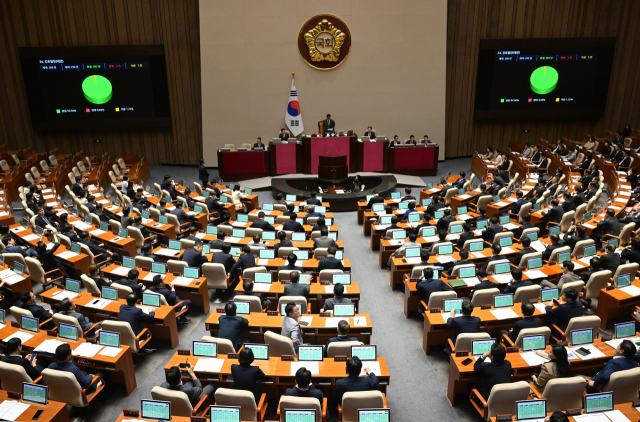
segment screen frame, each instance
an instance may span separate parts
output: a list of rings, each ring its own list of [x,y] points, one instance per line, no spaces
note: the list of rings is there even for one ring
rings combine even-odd
[[[358,409],[358,422],[363,422],[361,418],[361,412],[374,411],[384,411],[388,417],[387,422],[391,420],[390,416],[391,416],[390,408],[369,408],[365,409]]]
[[[237,406],[233,406],[215,405],[210,405],[209,421],[213,421],[213,419],[211,417],[211,412],[213,408],[222,408],[237,409],[238,411],[238,418],[237,422],[240,422],[241,420],[241,407]]]
[[[589,394],[585,394],[584,397],[584,406],[585,414],[594,413],[601,413],[604,411],[600,410],[596,410],[588,411],[587,406],[587,404],[588,398],[593,396],[606,394],[610,394],[612,399],[612,407],[613,408],[608,411],[615,409],[615,401],[614,392],[609,391],[611,392],[601,392]]]
[[[526,420],[537,419],[541,419],[540,417],[522,418],[519,417],[518,410],[518,406],[520,403],[524,403],[531,404],[535,402],[542,402],[544,403],[544,407],[545,409],[543,418],[546,417],[547,413],[547,406],[546,399],[533,399],[535,400],[530,400],[516,401],[516,406],[515,410],[516,420]]]
[[[194,340],[192,346],[192,354],[194,357],[213,358],[217,358],[218,354],[218,350],[217,348],[218,344],[215,342],[209,342]],[[215,344],[216,352],[215,356],[210,356],[200,355],[195,353],[195,349],[196,343],[201,343],[209,345],[213,344],[214,346]]]
[[[299,348],[298,355],[298,359],[297,357],[298,362],[323,362],[324,360],[324,354],[323,352],[324,346],[312,345],[300,345]],[[300,357],[300,351],[303,347],[306,348],[313,348],[314,350],[318,350],[319,348],[320,354],[320,358],[318,359],[311,359],[301,360]]]
[[[27,403],[31,403],[39,405],[46,406],[48,403],[48,386],[44,385],[37,384],[31,383],[23,382],[22,394],[21,401],[23,401]],[[24,389],[26,385],[45,389],[45,401],[46,402],[42,403],[32,400],[25,399],[24,393]]]
[[[167,421],[171,421],[171,402],[167,401],[154,400],[142,399],[141,402],[140,413],[140,417],[143,419],[158,420]],[[151,418],[147,416],[144,416],[143,412],[144,410],[144,403],[147,402],[160,403],[164,403],[168,405],[169,411],[169,417],[167,418],[157,418],[155,417]]]

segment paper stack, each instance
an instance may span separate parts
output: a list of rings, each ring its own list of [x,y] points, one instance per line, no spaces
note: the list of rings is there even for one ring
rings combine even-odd
[[[199,372],[208,372],[215,373],[220,372],[221,368],[224,363],[224,359],[204,358],[199,358],[194,368],[194,371]]]
[[[311,362],[305,361],[307,362],[291,362],[291,375],[294,376],[298,370],[302,367],[304,367],[308,370],[314,375],[319,375],[319,367],[318,362]]]
[[[44,353],[53,354],[51,355],[55,354],[56,348],[60,345],[65,344],[64,342],[54,339],[50,339],[44,341],[34,349],[34,352],[39,353],[43,352]]]
[[[104,347],[99,345],[88,343],[82,343],[71,353],[75,356],[80,356],[92,358]]]

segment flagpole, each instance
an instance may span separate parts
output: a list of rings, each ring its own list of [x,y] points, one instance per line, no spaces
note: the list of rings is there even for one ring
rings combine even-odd
[[[292,72],[292,77],[293,83],[295,86],[295,72]]]

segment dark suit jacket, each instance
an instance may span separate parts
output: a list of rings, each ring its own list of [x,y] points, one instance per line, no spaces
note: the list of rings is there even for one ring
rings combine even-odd
[[[518,288],[533,285],[533,283],[529,280],[521,280],[521,281],[514,283],[508,284],[505,288],[503,293],[508,294],[515,294]]]
[[[334,129],[333,131],[335,132],[335,121],[332,119],[326,119],[322,121],[323,125],[323,133],[329,132],[328,131],[328,129]]]
[[[256,228],[261,229],[264,231],[275,231],[275,228],[268,222],[264,220],[255,220],[250,227],[252,228]]]
[[[287,239],[283,241],[275,244],[274,245],[274,249],[277,257],[277,255],[280,248],[281,247],[293,247],[293,243],[289,240]]]
[[[179,385],[172,386],[166,381],[161,384],[161,387],[167,389],[174,391],[182,392],[186,394],[192,406],[195,407],[198,403],[203,392],[202,386],[199,380],[197,379],[195,380],[190,380]]]
[[[565,200],[561,205],[565,213],[571,211],[575,211],[576,209],[576,205],[574,199],[572,198],[573,199]]]
[[[541,157],[541,153],[538,151],[536,151],[531,158],[531,161],[540,161]]]
[[[625,357],[621,357],[616,359],[611,359],[605,366],[593,379],[594,383],[594,387],[603,388],[608,382],[611,376],[614,372],[626,370],[631,369],[638,367],[638,363],[634,360]]]
[[[582,192],[581,193],[574,196],[573,198],[574,204],[576,208],[585,203],[586,201],[585,194],[586,193]]]
[[[288,264],[279,268],[281,269],[279,270],[289,270],[298,271],[302,273],[304,271],[303,267],[294,265],[293,266]]]
[[[231,272],[232,275],[235,274],[236,269],[239,268],[243,271],[248,268],[255,267],[255,256],[249,253],[249,254],[240,255],[237,260],[232,267]]]
[[[518,200],[512,205],[510,212],[517,215],[520,211],[521,207],[528,202],[526,199],[523,198]]]
[[[571,318],[578,317],[583,315],[583,307],[580,301],[576,300],[578,301],[564,303],[553,309],[552,306],[546,306],[546,311],[547,315],[557,318],[556,324],[561,330],[565,331]]]
[[[21,302],[19,305],[20,308],[30,311],[32,313],[33,317],[38,319],[40,324],[53,316],[46,309],[39,305],[33,304],[25,304]]]
[[[253,393],[257,404],[258,403],[262,394],[257,387],[257,382],[265,380],[265,374],[258,366],[231,364],[231,371],[234,383],[234,389],[249,391]]]
[[[555,223],[560,223],[564,214],[564,210],[563,210],[562,206],[558,205],[547,212],[542,215],[544,215],[549,217],[549,221]]]
[[[464,248],[464,243],[468,240],[474,239],[476,235],[472,232],[464,232],[462,233],[461,233],[459,238],[457,241],[456,246],[460,249]]]
[[[487,400],[494,385],[505,383],[511,383],[511,364],[508,360],[504,360],[502,363],[488,362],[484,362],[484,358],[480,357],[474,364],[474,369],[477,375],[484,379],[484,386],[478,390],[483,397]]]
[[[497,284],[487,279],[483,280],[481,280],[480,283],[476,284],[473,288],[469,296],[470,301],[472,299],[474,294],[479,290],[494,288],[497,288],[498,286]]]
[[[529,228],[533,228],[538,227],[531,223],[525,223],[513,231],[514,235],[515,238],[520,239],[522,236],[523,231]]]
[[[311,384],[307,390],[301,390],[295,386],[291,387],[286,390],[284,394],[286,396],[307,397],[316,398],[319,402],[321,406],[324,398],[322,390],[317,389]]]
[[[306,284],[293,283],[285,285],[284,290],[284,296],[305,296],[309,293],[310,289],[310,285]]]
[[[203,264],[208,262],[208,258],[200,252],[193,248],[188,248],[190,249],[186,249],[182,257],[182,261],[185,261],[189,267],[201,268]],[[214,254],[214,256],[218,254]]]
[[[612,253],[606,253],[600,256],[601,266],[603,270],[610,270],[613,274],[620,265],[621,263],[621,259],[620,255],[616,252]]]
[[[608,217],[603,220],[599,221],[597,224],[598,229],[601,229],[601,233],[599,233],[599,237],[604,235],[609,234],[616,236],[620,235],[620,226],[617,218],[613,217]]]
[[[289,134],[287,133],[280,133],[279,136],[278,136],[281,141],[287,141],[289,138]]]
[[[199,174],[198,179],[201,181],[208,181],[209,179],[209,174],[206,168],[203,164],[200,164],[199,167]],[[205,187],[204,185],[203,188]]]
[[[318,272],[319,272],[326,269],[339,269],[343,271],[345,271],[345,269],[341,261],[331,256],[329,256],[319,261],[318,270]]]
[[[535,249],[531,248],[523,248],[522,250],[517,253],[514,257],[512,261],[512,265],[519,266],[521,260],[524,255],[531,253],[535,253],[536,251]]]
[[[439,231],[441,230],[448,231],[449,227],[449,225],[453,222],[457,221],[457,218],[454,216],[446,216],[438,220],[437,226],[437,230]]]
[[[628,260],[631,263],[640,263],[640,250],[628,249],[624,249],[621,253],[620,257],[624,260]]]
[[[560,243],[556,243],[558,244],[554,244],[548,245],[542,254],[542,259],[546,261],[547,259],[548,261],[550,257],[553,251],[553,250],[564,247],[565,246]]]
[[[463,315],[458,317],[453,318],[449,317],[447,320],[447,327],[454,329],[454,336],[452,339],[454,346],[458,335],[462,333],[470,333],[479,332],[481,321],[479,317]]]
[[[300,232],[304,232],[304,228],[303,225],[298,222],[294,220],[290,220],[283,223],[283,230],[287,231]]]
[[[221,315],[218,320],[219,330],[218,337],[227,339],[231,341],[237,351],[242,345],[242,341],[240,337],[241,330],[248,325],[248,320],[240,316],[233,316]]]
[[[166,301],[169,306],[174,306],[176,303],[178,298],[175,292],[166,287],[157,287],[153,286],[148,289],[150,291],[161,295],[164,296]]]
[[[31,365],[28,360],[19,355],[11,355],[9,356],[1,356],[0,359],[3,362],[20,366],[24,369],[27,374],[33,380],[37,379],[41,375],[41,371],[37,368]]]
[[[137,335],[142,331],[142,327],[141,322],[146,321],[152,321],[155,315],[155,311],[151,311],[149,314],[143,313],[142,309],[132,306],[124,304],[125,305],[121,305],[119,315],[119,321],[128,322],[130,325],[135,335]]]
[[[336,400],[338,404],[342,404],[342,398],[345,392],[376,390],[379,385],[379,381],[374,373],[370,372],[368,376],[362,377],[356,377],[348,376],[347,378],[343,378],[336,381]],[[367,367],[364,363],[362,367]]]
[[[263,143],[256,143],[258,142],[254,143],[252,149],[265,149],[265,144]]]
[[[319,199],[315,198],[310,198],[306,200],[306,201],[308,205],[322,205],[322,203]]]
[[[500,224],[496,225],[495,224],[493,225],[488,227],[484,230],[482,232],[482,238],[486,240],[490,243],[493,243],[494,238],[497,233],[499,233],[503,232],[503,228]]]
[[[417,283],[416,287],[421,296],[422,301],[428,306],[428,302],[430,297],[432,293],[436,292],[449,291],[453,291],[453,289],[447,284],[441,280],[437,279],[430,279],[428,280],[422,280]]]
[[[527,328],[538,328],[542,326],[542,320],[538,318],[534,317],[528,317],[524,316],[521,320],[515,322],[512,330],[509,334],[510,339],[515,342],[521,330]]]
[[[83,389],[88,387],[91,383],[93,377],[86,374],[81,370],[77,366],[71,362],[65,362],[54,362],[49,365],[48,369],[58,370],[62,371],[71,372],[76,378],[78,382]]]

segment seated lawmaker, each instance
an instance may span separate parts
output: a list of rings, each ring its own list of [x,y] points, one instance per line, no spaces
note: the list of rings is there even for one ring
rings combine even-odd
[[[335,256],[337,249],[335,246],[330,246],[327,250],[327,257],[320,260],[318,266],[317,271],[319,272],[325,269],[339,269],[343,271],[347,271],[346,270],[341,260],[336,259]]]
[[[254,355],[251,348],[243,348],[238,355],[238,360],[239,364],[231,364],[231,372],[234,383],[234,389],[249,391],[253,393],[256,403],[259,403],[262,394],[256,385],[260,382],[264,381],[266,377],[264,373],[260,367],[252,365],[254,361]]]
[[[119,311],[119,316],[118,320],[129,323],[135,335],[139,335],[143,331],[142,322],[152,322],[155,316],[155,313],[152,309],[148,314],[136,306],[137,298],[134,293],[129,293],[126,298],[126,304],[121,305]]]
[[[376,390],[379,385],[379,381],[374,373],[368,367],[364,367],[365,377],[359,377],[362,370],[363,364],[357,356],[347,359],[346,366],[348,377],[337,380],[335,386],[337,404],[342,404],[342,400],[344,393],[355,391],[365,391]]]
[[[254,283],[250,280],[244,280],[243,285],[243,291],[244,289],[243,295],[248,296],[253,296],[259,298],[261,303],[262,310],[269,309],[271,302],[270,300],[265,300],[263,294],[259,293],[253,291],[254,287]]]
[[[189,267],[198,268],[202,268],[202,264],[209,262],[207,256],[203,254],[203,242],[199,239],[194,241],[194,245],[192,248],[186,249],[181,260],[186,262]]]
[[[605,365],[603,369],[598,372],[594,378],[587,380],[587,393],[595,393],[601,391],[609,381],[612,374],[616,372],[630,369],[637,368],[638,364],[635,359],[637,349],[632,341],[625,339],[616,347],[613,358]]]
[[[285,128],[281,128],[281,131],[278,137],[282,142],[287,142],[289,138],[289,134],[286,132]]]
[[[167,287],[162,276],[160,275],[155,275],[148,290],[163,296],[169,306],[174,306],[180,302],[184,302],[176,311],[181,311],[185,306],[190,309],[192,302],[188,299],[181,300],[177,295],[175,291],[175,287],[171,284]],[[177,319],[178,324],[185,324],[191,321],[186,317],[187,311]]]
[[[535,310],[534,305],[528,301],[526,301],[521,303],[521,311],[523,315],[522,319],[515,322],[513,326],[509,331],[501,329],[499,333],[499,337],[502,338],[503,335],[507,335],[512,342],[515,342],[519,334],[522,329],[531,328],[538,328],[543,326],[541,318],[533,317]]]
[[[26,357],[22,357],[22,339],[15,337],[10,339],[7,343],[5,351],[5,355],[0,356],[0,361],[10,364],[21,366],[32,380],[35,380],[41,376],[41,372],[44,368],[40,365],[37,364],[37,358],[35,358],[31,361],[32,354],[27,354]]]
[[[304,270],[302,266],[297,266],[296,263],[298,258],[295,254],[291,254],[286,258],[288,263],[288,264],[284,266],[280,267],[280,270],[298,271],[303,274]]]
[[[393,138],[393,140],[389,142],[389,146],[390,148],[394,148],[396,146],[401,145],[401,143],[398,139],[398,135],[394,135]]]
[[[309,294],[310,290],[310,284],[300,284],[299,281],[300,277],[300,273],[296,271],[290,272],[290,284],[285,285],[284,290],[284,296],[301,296],[305,297]]]
[[[311,197],[306,201],[308,205],[316,205],[321,206],[322,204],[321,200],[319,199],[317,199],[317,192],[313,191],[309,193]]]
[[[512,281],[505,287],[503,294],[515,294],[519,288],[533,285],[532,280],[523,280],[522,278],[523,274],[521,269],[516,268],[511,270]]]
[[[555,325],[563,331],[565,331],[570,320],[575,317],[579,317],[583,315],[583,307],[581,303],[578,299],[578,293],[572,288],[566,288],[562,293],[561,299],[562,299],[564,303],[560,303],[557,299],[553,299],[553,303],[556,307],[555,308],[550,305],[545,307],[546,314],[557,319]]]
[[[553,288],[558,287],[562,292],[562,288],[566,282],[567,283],[580,280],[580,276],[577,275],[573,272],[574,268],[574,263],[570,261],[566,261],[562,263],[562,275],[561,275],[557,285],[552,282],[548,280],[542,280],[540,284],[541,288]]]
[[[325,300],[323,307],[320,312],[333,312],[334,306],[336,304],[352,304],[352,299],[343,297],[345,289],[345,286],[341,283],[336,283],[334,286],[334,297],[329,298]]]
[[[95,377],[99,377],[105,380],[105,375],[99,372],[94,375],[88,375],[81,370],[73,363],[73,359],[71,347],[69,343],[63,343],[56,348],[54,356],[55,361],[48,366],[48,369],[69,372],[73,374],[82,389],[87,389],[86,394],[89,395],[96,391],[97,387],[97,382],[93,382]]]
[[[542,357],[550,360],[550,361],[542,364],[540,373],[538,376],[534,375],[531,376],[533,386],[541,395],[549,380],[560,378],[565,378],[571,376],[571,370],[570,363],[568,359],[567,349],[563,346],[557,345],[553,345],[548,354],[543,351],[545,350],[537,350],[535,353]]]
[[[474,371],[484,382],[482,388],[473,383],[469,384],[469,391],[476,389],[485,401],[489,398],[492,388],[496,385],[506,383],[511,383],[511,363],[506,358],[506,350],[504,346],[500,344],[493,344],[490,350],[486,352],[480,357],[476,361],[474,365]],[[485,358],[490,358],[490,362],[485,362]]]
[[[421,296],[421,300],[428,306],[428,304],[431,294],[435,292],[452,291],[454,290],[446,283],[439,279],[433,279],[434,273],[432,268],[425,268],[423,271],[423,277],[417,282],[416,287]],[[425,309],[421,302],[418,312],[423,313]]]
[[[501,250],[502,252],[502,247],[497,243],[495,243],[491,245],[492,252],[492,256],[488,258],[485,262],[485,263],[481,269],[482,270],[486,271],[487,270],[490,263],[494,261],[499,261],[504,259],[504,258],[500,256]]]
[[[330,338],[324,348],[324,356],[327,357],[327,353],[329,345],[334,342],[357,341],[359,340],[357,338],[348,336],[350,328],[349,322],[346,320],[341,320],[338,324],[337,330],[338,336]]]
[[[297,214],[293,213],[288,217],[291,217],[289,221],[284,222],[281,233],[282,232],[286,231],[299,232],[303,232],[305,231],[303,225],[298,222],[297,219]]]
[[[471,316],[474,309],[474,306],[469,299],[462,302],[462,315],[456,317],[455,311],[453,308],[447,321],[447,327],[454,330],[454,335],[451,339],[454,345],[459,334],[466,333],[471,333],[478,332],[482,324],[480,318],[475,316]],[[448,344],[445,349],[446,354],[451,354],[452,351]]]
[[[249,321],[243,317],[236,315],[237,309],[236,304],[230,300],[225,306],[225,315],[220,316],[218,320],[219,330],[218,337],[230,340],[233,344],[236,351],[237,351],[243,346],[243,340],[240,339],[241,330],[248,325]]]
[[[256,141],[253,145],[252,149],[255,150],[264,150],[265,148],[265,144],[262,143],[261,137],[258,137]]]
[[[21,293],[21,301],[17,307],[30,311],[33,317],[38,319],[39,324],[53,317],[53,310],[47,310],[41,306],[36,304],[36,297],[32,291],[26,290]],[[46,324],[46,327],[51,327],[52,329],[55,325],[52,321]]]
[[[316,398],[319,402],[319,404],[322,408],[322,403],[324,398],[322,390],[316,388],[311,384],[312,376],[311,371],[304,367],[300,367],[296,372],[295,376],[296,382],[295,386],[287,388],[284,394],[285,396],[306,397]]]
[[[204,388],[194,372],[194,367],[188,362],[186,370],[192,380],[185,382],[182,379],[182,369],[177,365],[170,368],[166,373],[166,381],[161,384],[160,387],[174,391],[182,392],[186,394],[189,401],[194,408],[200,401],[206,397],[209,397],[213,403],[215,400],[214,394],[217,386],[213,383],[207,384]]]

